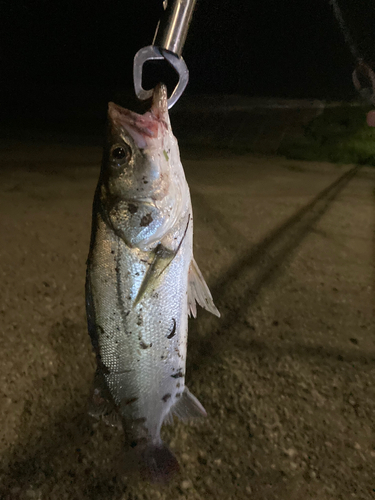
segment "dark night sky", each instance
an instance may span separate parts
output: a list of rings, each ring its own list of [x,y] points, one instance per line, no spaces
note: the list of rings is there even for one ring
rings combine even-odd
[[[199,0],[183,53],[191,73],[188,93],[231,93],[260,96],[326,98],[337,99],[354,96],[351,77],[354,61],[335,20],[328,0],[269,0],[257,1]],[[29,107],[68,102],[74,95],[79,103],[79,95],[88,94],[108,101],[114,92],[132,88],[132,59],[138,49],[151,43],[161,9],[162,0],[82,0],[75,2],[39,0],[1,0],[0,5],[1,33],[0,62],[3,109],[10,111],[12,102],[21,113]],[[371,32],[375,22],[374,2],[367,0],[341,0],[339,3],[361,49],[370,59],[375,60],[375,49],[370,53],[375,40]]]

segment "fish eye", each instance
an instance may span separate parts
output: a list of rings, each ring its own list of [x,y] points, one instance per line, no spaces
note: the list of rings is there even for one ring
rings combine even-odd
[[[130,146],[126,144],[126,145],[121,146],[117,146],[117,145],[112,148],[111,153],[112,159],[119,161],[123,160],[128,161],[130,160],[131,156],[131,150]]]

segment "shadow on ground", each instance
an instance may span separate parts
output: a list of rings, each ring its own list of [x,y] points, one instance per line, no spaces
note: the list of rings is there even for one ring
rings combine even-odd
[[[199,370],[221,351],[228,344],[226,336],[236,325],[244,320],[243,312],[248,310],[249,305],[254,305],[263,287],[272,282],[281,270],[283,263],[287,260],[330,207],[332,203],[346,186],[357,174],[361,167],[355,166],[346,172],[320,193],[309,203],[289,218],[280,226],[274,230],[230,268],[214,285],[211,290],[214,297],[223,316],[218,329],[212,323],[205,329],[213,332],[207,335],[204,341],[198,340],[194,332],[197,323],[190,323],[190,344],[189,359],[192,369]],[[325,346],[311,348],[296,345],[294,351],[301,355],[308,356],[329,356],[341,361],[345,359],[350,361],[344,353],[333,351],[329,352]],[[205,211],[211,221],[221,220],[217,212],[206,203]],[[249,340],[250,346],[245,342],[244,348],[250,347],[256,350],[267,349],[267,344]],[[229,226],[224,228],[230,237],[237,240],[244,239],[240,233],[234,232],[233,227]],[[359,361],[375,363],[375,359],[358,354]],[[248,280],[247,271],[256,269],[255,276]],[[354,361],[352,352],[349,357]]]

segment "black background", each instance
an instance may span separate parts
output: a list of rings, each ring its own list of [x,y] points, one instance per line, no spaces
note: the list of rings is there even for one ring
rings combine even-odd
[[[80,0],[76,2],[4,0],[0,4],[1,34],[0,56],[1,86],[1,103],[4,114],[22,114],[44,110],[61,110],[72,106],[85,109],[97,102],[101,103],[110,99],[119,91],[132,91],[132,60],[138,49],[151,43],[162,8],[162,0]],[[350,76],[355,62],[345,41],[328,0],[266,0],[259,1],[198,0],[184,52],[191,75],[187,93],[228,93],[254,96],[349,99],[355,96]],[[374,3],[367,0],[341,0],[339,4],[357,45],[367,59],[375,59],[375,38],[372,34],[375,23]]]

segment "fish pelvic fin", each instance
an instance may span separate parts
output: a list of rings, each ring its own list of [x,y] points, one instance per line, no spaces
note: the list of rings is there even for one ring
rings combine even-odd
[[[220,317],[220,313],[216,307],[209,289],[197,264],[194,257],[190,263],[188,281],[188,308],[190,316],[196,317],[197,313],[196,302],[203,308],[215,315],[215,316]]]

